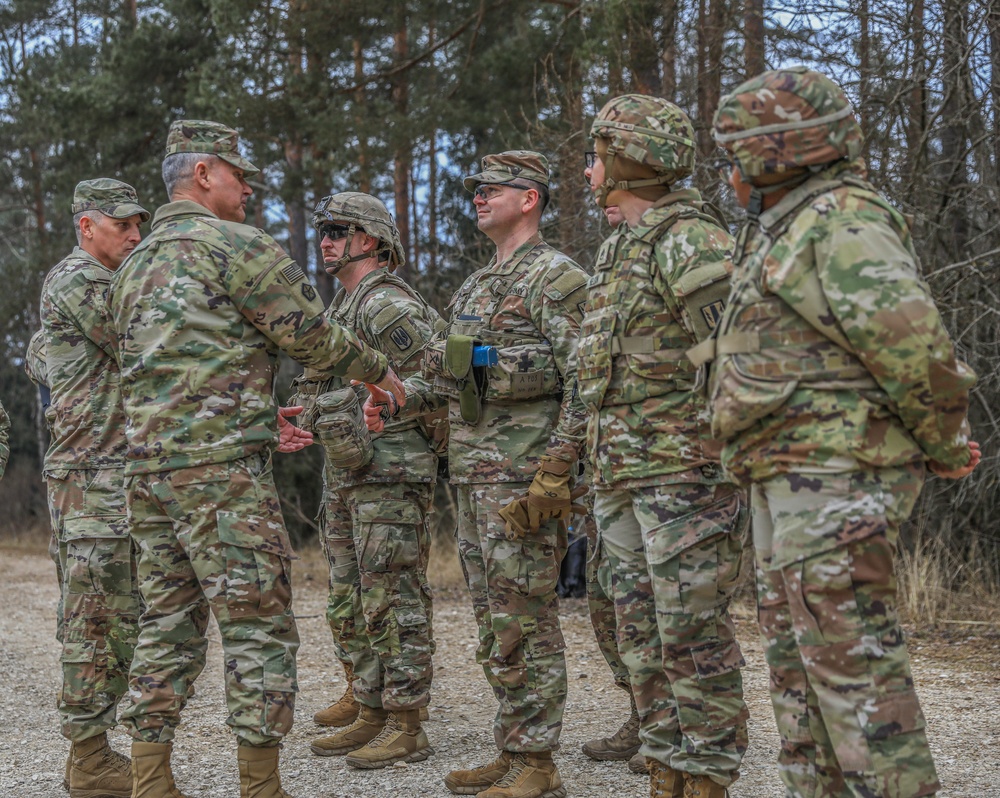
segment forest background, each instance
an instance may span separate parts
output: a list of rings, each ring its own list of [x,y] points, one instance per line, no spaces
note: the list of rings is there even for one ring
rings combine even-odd
[[[395,214],[407,256],[399,273],[442,311],[456,287],[492,254],[459,178],[475,171],[482,155],[510,148],[535,148],[550,157],[554,199],[542,222],[545,239],[589,268],[608,227],[594,206],[582,175],[591,119],[608,98],[626,91],[659,95],[687,109],[695,124],[701,161],[692,183],[724,208],[735,229],[743,217],[724,181],[706,166],[714,151],[710,121],[721,95],[765,68],[804,62],[838,79],[851,97],[866,137],[864,152],[873,182],[912,218],[922,268],[963,357],[979,375],[970,410],[974,435],[982,444],[985,460],[971,477],[956,483],[931,478],[906,535],[907,580],[924,594],[956,585],[995,593],[1000,562],[1000,428],[1000,267],[1000,0],[834,0],[810,3],[795,0],[163,0],[1,0],[0,19],[0,396],[13,421],[12,461],[0,488],[0,540],[47,536],[48,520],[40,471],[46,440],[35,390],[22,371],[28,337],[38,328],[38,295],[45,273],[75,245],[70,209],[73,187],[82,179],[111,176],[132,184],[149,210],[167,201],[159,171],[167,128],[175,118],[214,119],[239,129],[247,155],[264,170],[254,181],[247,220],[275,235],[329,300],[336,286],[323,270],[308,215],[321,196],[340,190],[363,190],[381,197]],[[277,475],[287,522],[299,542],[315,535],[314,516],[320,489],[320,452],[278,458]],[[441,530],[452,531],[446,489],[441,498]],[[286,396],[295,364],[285,363],[278,392]]]

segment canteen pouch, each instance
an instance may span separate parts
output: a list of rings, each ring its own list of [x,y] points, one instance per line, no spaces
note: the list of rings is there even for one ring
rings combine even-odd
[[[314,429],[325,451],[330,465],[335,468],[354,470],[362,468],[372,462],[374,451],[371,436],[365,423],[362,407],[356,391],[351,387],[324,393],[316,399],[316,414]]]
[[[481,404],[482,382],[484,378],[483,369],[474,369],[473,364],[475,347],[480,343],[471,336],[454,334],[448,336],[446,344],[445,361],[447,369],[456,380],[460,410],[463,420],[471,424],[479,423],[481,415]]]

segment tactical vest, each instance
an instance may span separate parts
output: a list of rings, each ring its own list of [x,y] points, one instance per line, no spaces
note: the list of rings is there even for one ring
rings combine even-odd
[[[786,233],[801,211],[823,194],[838,190],[861,191],[868,195],[867,199],[894,212],[866,181],[849,174],[834,179],[811,181],[801,188],[800,200],[770,226],[757,229],[758,242],[748,254],[747,247],[755,226],[748,225],[741,231],[734,253],[738,276],[731,295],[728,310],[715,335],[688,353],[697,366],[714,361],[709,382],[713,437],[725,440],[754,425],[757,421],[776,412],[799,387],[815,390],[855,390],[877,404],[890,405],[889,399],[854,352],[846,336],[837,325],[815,270],[806,275],[812,284],[804,302],[791,307],[781,298],[763,291],[764,265],[774,244]]]
[[[700,219],[720,228],[725,226],[712,205],[700,201],[694,191],[690,197],[679,203],[676,194],[668,195],[667,209],[665,217],[638,237],[625,232],[606,240],[599,253],[593,276],[588,283],[589,297],[578,346],[577,386],[583,401],[593,412],[603,407],[638,403],[679,390],[689,390],[694,386],[695,370],[685,354],[688,348],[710,334],[722,312],[729,289],[726,261],[715,261],[698,266],[670,283],[672,295],[662,296],[649,279],[635,276],[637,266],[655,263],[655,244],[681,220]],[[694,336],[681,322],[683,309],[695,327]]]
[[[496,276],[490,287],[490,298],[480,314],[467,314],[469,302],[476,290],[483,290],[480,279],[490,266],[468,278],[451,303],[453,310],[446,336],[440,336],[425,349],[424,372],[433,377],[435,391],[462,402],[462,391],[468,395],[470,384],[476,389],[472,402],[493,403],[511,403],[547,397],[561,400],[562,380],[550,342],[540,335],[532,322],[526,318],[525,330],[509,332],[492,329],[492,319],[507,296],[519,295],[519,284],[536,261],[549,250],[540,244],[528,252],[510,273]],[[547,298],[558,301],[584,285],[576,269],[563,271],[544,289]],[[490,365],[473,367],[471,345],[493,347],[496,351],[496,362]],[[473,424],[470,414],[473,408],[463,408],[463,416]]]

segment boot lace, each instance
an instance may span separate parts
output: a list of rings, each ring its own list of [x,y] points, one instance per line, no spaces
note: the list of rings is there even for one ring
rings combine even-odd
[[[131,772],[131,764],[129,759],[125,756],[109,746],[107,746],[102,753],[102,759],[108,766],[122,774],[127,774]]]
[[[379,733],[368,744],[369,747],[376,748],[385,746],[398,732],[403,731],[394,713],[390,713],[387,718],[385,725]]]
[[[527,763],[524,757],[520,754],[516,754],[510,764],[510,768],[506,774],[493,786],[498,787],[511,787],[515,785],[519,777],[527,767]]]

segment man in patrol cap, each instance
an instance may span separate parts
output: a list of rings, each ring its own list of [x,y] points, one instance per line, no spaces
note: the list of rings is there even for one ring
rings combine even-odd
[[[396,762],[418,762],[434,753],[420,724],[420,711],[428,705],[432,673],[431,604],[426,572],[430,543],[428,523],[437,473],[437,457],[418,419],[391,423],[371,443],[358,402],[358,388],[316,369],[309,369],[297,380],[299,401],[306,409],[299,423],[317,434],[327,451],[321,520],[325,550],[330,568],[330,589],[327,613],[338,655],[348,674],[348,691],[357,702],[343,699],[315,716],[319,724],[349,727],[311,743],[312,752],[323,756],[347,754],[346,763],[358,768],[381,768]],[[327,272],[339,279],[342,286],[327,310],[327,315],[387,357],[394,371],[403,378],[419,371],[423,347],[443,325],[438,313],[394,273],[405,257],[393,218],[381,200],[365,193],[345,192],[322,198],[312,214]]]
[[[900,526],[914,506],[927,470],[948,479],[968,475],[980,460],[979,445],[969,440],[968,396],[975,377],[957,357],[920,272],[907,220],[865,180],[861,129],[841,88],[824,75],[800,66],[762,73],[720,100],[713,132],[731,163],[730,181],[749,218],[736,245],[734,289],[714,339],[691,354],[698,361],[713,361],[709,385],[713,433],[725,443],[721,458],[728,471],[743,484],[752,484],[759,620],[781,746],[777,762],[788,795],[899,797],[931,796],[940,790],[895,608],[894,554]]]
[[[170,125],[162,174],[171,202],[156,210],[152,232],[116,274],[109,302],[119,342],[124,410],[128,419],[126,472],[131,531],[138,547],[140,590],[145,606],[130,681],[131,705],[122,714],[133,740],[134,798],[178,796],[169,765],[171,742],[192,682],[205,665],[207,608],[218,621],[226,663],[227,722],[237,737],[241,795],[258,798],[284,796],[278,773],[278,745],[293,723],[298,638],[291,606],[289,567],[292,553],[271,474],[272,452],[300,449],[312,436],[292,426],[275,406],[272,393],[278,352],[283,352],[302,363],[353,379],[377,382],[402,401],[402,388],[386,359],[324,316],[323,305],[300,267],[264,231],[242,224],[251,190],[246,179],[259,171],[239,153],[237,132],[216,122],[184,120]]]
[[[477,657],[499,703],[493,730],[500,756],[484,766],[450,772],[444,781],[451,792],[490,798],[557,798],[566,794],[551,753],[558,747],[567,688],[563,638],[559,624],[555,591],[566,540],[564,522],[574,510],[572,486],[584,433],[585,415],[575,389],[575,352],[587,275],[570,259],[544,242],[539,232],[540,217],[548,199],[548,163],[540,153],[520,150],[485,156],[481,171],[465,179],[464,185],[472,194],[480,229],[496,244],[496,256],[468,278],[452,300],[450,325],[427,348],[423,377],[407,379],[407,391],[415,396],[399,419],[449,403],[449,476],[459,489],[459,550],[481,637]],[[370,402],[365,409],[376,430],[380,425],[376,404]]]
[[[731,239],[719,212],[694,189],[677,185],[694,171],[694,144],[692,123],[680,108],[665,100],[643,95],[624,95],[607,102],[592,125],[597,157],[587,173],[599,206],[618,205],[629,230],[603,247],[597,259],[578,350],[578,390],[591,415],[587,438],[595,485],[594,515],[611,571],[621,656],[628,669],[640,720],[640,737],[655,796],[694,795],[721,798],[737,775],[748,742],[740,667],[744,665],[728,606],[736,586],[747,517],[745,494],[726,479],[718,463],[718,448],[709,434],[705,401],[695,389],[695,372],[683,351],[710,335],[729,290]]]
[[[116,708],[127,688],[140,611],[133,552],[126,519],[124,469],[126,447],[118,365],[114,357],[115,332],[109,320],[106,303],[108,286],[114,273],[141,240],[139,228],[151,215],[140,205],[133,187],[112,178],[81,181],[76,187],[71,207],[78,246],[48,272],[41,291],[40,312],[45,373],[51,405],[45,416],[50,421],[51,441],[43,461],[60,583],[62,688],[58,699],[62,733],[71,743],[66,775],[71,798],[88,798],[92,795],[130,796],[132,783],[129,760],[108,747],[106,731],[116,725]]]

